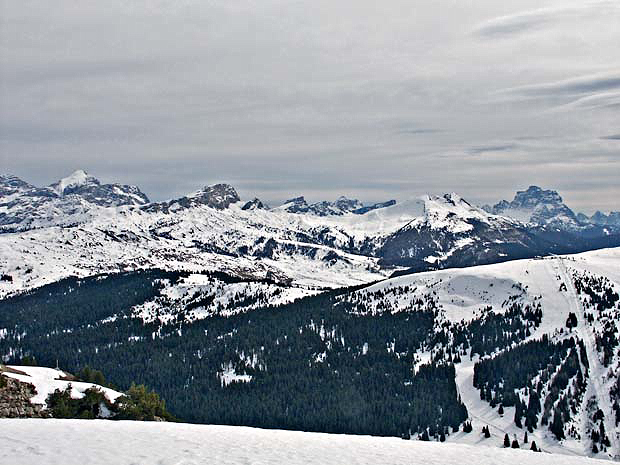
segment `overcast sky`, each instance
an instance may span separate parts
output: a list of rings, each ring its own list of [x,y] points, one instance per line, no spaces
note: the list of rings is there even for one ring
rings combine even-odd
[[[412,198],[421,194],[454,191],[475,202],[494,202],[532,184],[557,189],[572,208],[590,213],[595,209],[620,210],[620,7],[619,1],[529,0],[414,0],[212,1],[200,0],[136,1],[0,0],[0,172],[13,174],[43,186],[81,167],[103,181],[137,184],[154,200],[172,198],[215,182],[230,182],[244,197],[257,196],[273,204],[301,193],[311,200],[331,199],[343,194],[369,201]]]

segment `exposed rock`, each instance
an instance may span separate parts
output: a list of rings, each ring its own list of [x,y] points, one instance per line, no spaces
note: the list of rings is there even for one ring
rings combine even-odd
[[[36,393],[34,386],[30,384],[21,382],[12,378],[0,375],[1,379],[0,388],[0,418],[45,418],[50,416],[43,408],[43,406],[31,403],[30,400]]]
[[[372,205],[365,206],[352,211],[352,213],[357,214],[364,214],[370,211],[388,207],[392,206],[396,204],[396,200],[391,200],[384,202],[376,203]]]
[[[526,223],[542,226],[548,225],[562,229],[577,229],[581,226],[580,222],[575,214],[569,207],[564,204],[561,196],[554,190],[544,190],[537,186],[531,186],[526,190],[517,192],[513,200],[510,202],[503,200],[491,207],[486,207],[487,211],[496,215],[501,215],[510,217]]]
[[[214,184],[216,185],[207,186],[195,193],[178,199],[160,203],[156,203],[145,206],[143,210],[150,212],[167,212],[190,208],[203,205],[221,210],[228,208],[233,203],[241,201],[235,189],[231,186],[227,184]]]
[[[242,208],[242,210],[251,210],[264,209],[268,209],[268,208],[262,201],[257,198],[255,198],[252,200],[247,202]]]

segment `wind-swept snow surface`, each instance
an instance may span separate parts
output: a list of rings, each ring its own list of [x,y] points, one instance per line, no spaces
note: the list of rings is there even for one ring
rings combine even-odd
[[[555,465],[560,458],[563,465],[586,465],[606,462],[579,457],[572,457],[510,449],[498,449],[455,444],[446,444],[364,436],[335,435],[222,426],[94,420],[0,420],[0,465],[106,465],[110,464],[171,465],[217,464],[330,465],[366,464],[379,465],[419,464],[430,465]]]

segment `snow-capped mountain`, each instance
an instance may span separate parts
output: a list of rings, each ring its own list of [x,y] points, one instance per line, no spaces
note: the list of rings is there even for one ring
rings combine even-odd
[[[135,187],[101,183],[81,170],[47,187],[38,188],[14,177],[4,176],[0,180],[0,273],[7,278],[0,281],[0,295],[33,287],[72,275],[83,276],[121,270],[148,268],[218,270],[306,286],[333,287],[377,280],[404,268],[413,271],[489,263],[552,253],[567,253],[620,244],[618,236],[601,231],[599,236],[582,237],[574,231],[566,232],[530,224],[506,216],[507,209],[499,216],[472,205],[454,193],[398,203],[391,201],[368,206],[342,197],[334,202],[307,203],[302,196],[269,210],[259,199],[243,201],[232,186],[225,184],[207,186],[192,194],[165,202],[147,203],[147,197]],[[547,205],[557,203],[559,196],[531,190],[530,194],[517,194],[518,205],[541,212],[536,199],[544,198]],[[565,211],[561,206],[552,211]]]
[[[65,197],[71,195],[76,195],[93,204],[105,207],[111,206],[132,205],[143,205],[149,203],[149,198],[135,186],[116,184],[101,184],[99,180],[82,170],[77,170],[69,176],[49,186],[60,197]]]
[[[370,211],[395,205],[397,201],[393,200],[377,203],[369,205],[365,205],[357,199],[349,199],[343,195],[334,201],[324,201],[308,204],[304,196],[300,196],[286,201],[282,206],[276,207],[275,210],[301,214],[310,214],[318,216],[341,216],[350,213],[360,215],[364,214]]]
[[[307,213],[319,216],[342,215],[363,207],[362,203],[355,199],[349,199],[343,196],[333,202],[323,201],[311,204],[308,204],[304,196],[300,196],[286,201],[283,205],[276,209],[292,213]]]
[[[505,217],[492,215],[460,198],[456,193],[439,196],[429,196],[424,201],[424,216],[417,218],[386,238],[379,253],[384,263],[405,265],[422,270],[435,266],[463,266],[468,263],[488,263],[504,260],[508,257],[520,257],[539,253],[542,248],[535,236],[521,222]]]
[[[225,184],[217,184],[210,186],[206,186],[200,190],[194,193],[181,198],[159,203],[153,203],[144,207],[143,210],[147,212],[161,212],[168,213],[191,208],[203,206],[210,207],[219,210],[227,209],[230,205],[240,201],[238,194],[232,186]]]
[[[555,190],[544,190],[537,186],[531,186],[526,190],[517,192],[513,200],[510,202],[503,200],[491,207],[486,206],[485,209],[494,214],[507,216],[518,220],[524,223],[531,223],[540,226],[547,226],[558,227],[562,229],[578,229],[581,225],[575,214],[569,207],[564,204],[561,196]]]
[[[47,187],[36,187],[14,176],[0,176],[0,233],[22,231],[51,226],[68,226],[85,222],[101,213],[98,207],[112,207],[148,204],[150,199],[136,187],[118,184],[104,184],[82,170],[79,170]]]

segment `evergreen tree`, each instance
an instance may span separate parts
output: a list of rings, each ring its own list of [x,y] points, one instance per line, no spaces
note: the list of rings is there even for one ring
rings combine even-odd
[[[508,434],[505,434],[503,444],[505,448],[508,448],[512,445],[511,444]]]

